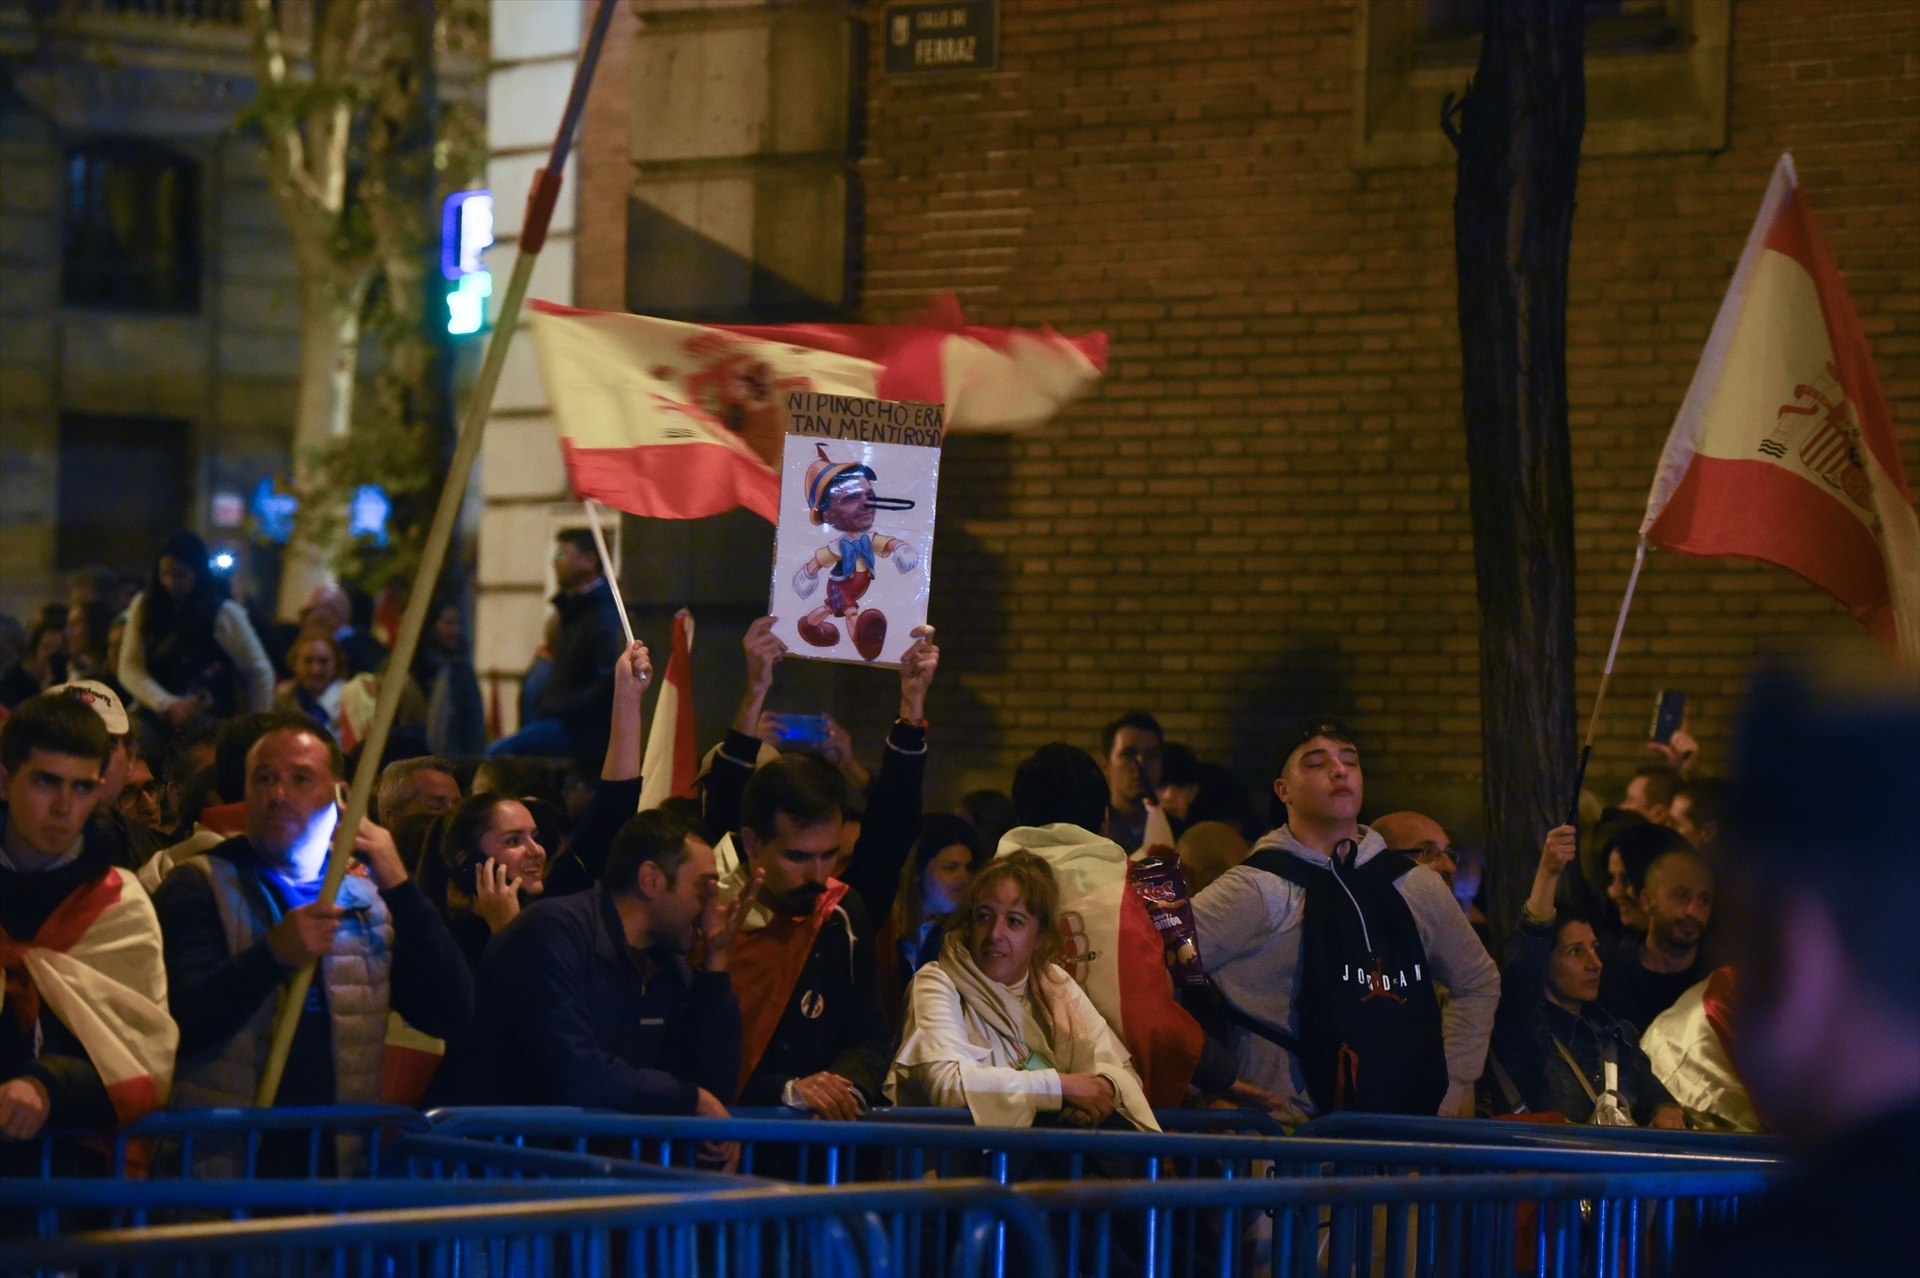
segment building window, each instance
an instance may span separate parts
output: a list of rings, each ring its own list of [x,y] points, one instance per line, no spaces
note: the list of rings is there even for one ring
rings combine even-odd
[[[1726,147],[1727,60],[1732,0],[1585,0],[1586,127],[1581,150],[1587,156],[1717,151]],[[1477,66],[1487,0],[1364,0],[1358,9],[1353,158],[1359,168],[1453,164],[1455,156],[1438,123],[1444,99],[1463,90]]]
[[[187,421],[156,417],[61,414],[55,545],[56,568],[66,570],[99,563],[141,571],[152,562],[154,551],[173,531],[190,524],[192,475],[191,426]]]
[[[198,310],[200,283],[199,166],[190,159],[150,143],[113,138],[77,147],[68,153],[62,270],[62,300],[70,306],[167,313],[191,313]]]

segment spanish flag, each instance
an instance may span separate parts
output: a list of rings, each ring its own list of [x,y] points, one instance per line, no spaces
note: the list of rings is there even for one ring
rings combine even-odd
[[[690,650],[694,631],[694,618],[688,609],[682,608],[672,618],[671,651],[664,679],[659,681],[643,759],[640,811],[656,807],[669,797],[693,797],[700,762],[692,697]]]
[[[1857,315],[1799,187],[1791,158],[1782,155],[1693,379],[1667,440],[1649,498],[1641,536],[1650,544],[1692,555],[1741,555],[1787,568],[1835,597],[1910,667],[1920,668],[1920,530],[1889,415]]]
[[[1105,334],[1066,337],[1047,329],[1006,329],[967,325],[952,297],[945,297],[913,325],[710,326],[532,302],[529,321],[544,387],[551,403],[569,477],[577,494],[636,515],[677,519],[709,516],[743,506],[777,523],[778,483],[787,393],[797,391],[943,404],[948,431],[1018,431],[1039,426],[1100,379],[1106,364]]]
[[[0,990],[0,1015],[11,1015],[27,1026],[35,1026],[43,1008],[50,1010],[80,1043],[100,1078],[122,1126],[165,1104],[172,1078],[179,1033],[169,1011],[160,927],[148,896],[131,872],[115,868],[78,888],[49,915],[32,938],[13,938],[0,928],[0,968],[6,975]]]
[[[1205,1035],[1197,1021],[1181,1006],[1169,975],[1165,944],[1148,910],[1130,884],[1130,858],[1117,844],[1069,823],[1015,828],[1002,837],[996,856],[1023,849],[1048,861],[1059,887],[1061,904],[1059,964],[1074,978],[1128,1050],[1148,1101],[1157,1109],[1181,1104],[1200,1061]]]

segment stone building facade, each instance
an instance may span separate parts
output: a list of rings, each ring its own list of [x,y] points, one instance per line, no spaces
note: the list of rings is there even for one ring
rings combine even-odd
[[[235,117],[253,95],[239,0],[63,0],[56,4],[0,3],[0,610],[27,616],[42,600],[65,597],[68,572],[93,563],[144,574],[161,539],[183,525],[240,544],[246,500],[259,480],[286,469],[298,363],[298,299],[280,211],[270,196],[254,143],[236,132]]]
[[[1472,74],[1474,38],[1448,16],[1474,7],[1377,0],[1132,0],[1124,4],[999,0],[998,19],[996,67],[899,75],[885,71],[888,4],[624,1],[581,144],[565,242],[548,245],[546,296],[590,306],[696,314],[700,287],[718,314],[792,302],[793,292],[747,287],[722,252],[702,287],[663,272],[662,243],[716,245],[833,311],[869,321],[905,321],[932,291],[954,290],[976,322],[1107,331],[1112,369],[1101,390],[1034,435],[954,439],[943,460],[934,614],[944,648],[933,765],[940,794],[1007,782],[1012,763],[1044,740],[1094,741],[1101,721],[1133,705],[1154,710],[1174,737],[1259,779],[1276,719],[1319,706],[1347,713],[1365,742],[1375,798],[1470,822],[1479,796],[1478,630],[1460,404],[1450,157],[1437,131],[1438,102]],[[1593,695],[1654,465],[1778,155],[1790,151],[1865,325],[1910,475],[1920,472],[1920,7],[1891,0],[1624,0],[1591,8],[1589,123],[1573,249],[1568,357],[1575,474],[1580,697]],[[1780,569],[1655,555],[1640,585],[1592,777],[1613,787],[1637,761],[1656,689],[1685,689],[1713,769],[1748,669],[1764,653],[1863,640],[1839,606]],[[511,675],[538,633],[538,564],[525,542],[566,489],[524,351],[486,461],[482,613],[503,623],[483,661]],[[727,640],[764,599],[764,529],[662,528],[628,521],[626,582],[644,620],[703,594],[723,638],[703,641],[706,737],[724,719],[738,665]],[[496,3],[496,36],[541,9],[541,71],[497,46],[496,147],[520,82],[561,82],[580,22],[571,0],[539,5]],[[882,674],[815,670],[793,694],[874,731],[891,711]],[[776,180],[804,181],[805,199],[772,199]]]

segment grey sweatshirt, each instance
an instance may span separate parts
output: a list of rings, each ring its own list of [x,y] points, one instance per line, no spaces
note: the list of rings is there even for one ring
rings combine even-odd
[[[1301,931],[1305,899],[1302,889],[1273,873],[1243,864],[1230,869],[1192,900],[1201,956],[1228,1003],[1255,1019],[1299,1033],[1294,1004],[1299,979]],[[1482,1071],[1499,998],[1499,972],[1439,874],[1418,865],[1395,884],[1410,909],[1437,983],[1447,988],[1442,1003],[1442,1026],[1450,1089],[1442,1113],[1456,1113]],[[1241,1078],[1269,1089],[1282,1104],[1310,1116],[1314,1110],[1297,1059],[1260,1035],[1235,1026],[1230,1044],[1238,1056]],[[1254,849],[1281,848],[1326,867],[1330,859],[1301,845],[1284,826],[1263,836]],[[1363,825],[1355,865],[1365,864],[1387,847],[1383,838]]]

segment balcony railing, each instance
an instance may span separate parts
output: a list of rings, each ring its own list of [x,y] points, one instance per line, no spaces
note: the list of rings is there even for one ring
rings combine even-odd
[[[243,23],[242,0],[64,0],[60,8],[77,15],[138,18],[185,25],[238,26]]]

